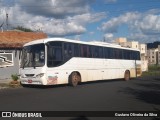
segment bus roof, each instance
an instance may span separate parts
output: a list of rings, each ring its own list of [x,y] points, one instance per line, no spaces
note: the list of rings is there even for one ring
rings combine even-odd
[[[63,38],[46,38],[44,39],[40,39],[29,42],[24,45],[25,46],[27,46],[37,44],[44,43],[44,44],[48,42],[55,41],[60,41],[67,42],[76,43],[90,45],[100,46],[107,47],[117,48],[124,49],[132,50],[139,51],[139,49],[129,48],[120,46],[120,45],[108,43],[105,42],[93,41],[88,42],[75,40]]]

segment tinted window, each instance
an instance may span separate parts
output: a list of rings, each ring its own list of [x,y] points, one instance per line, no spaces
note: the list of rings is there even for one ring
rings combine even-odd
[[[91,58],[93,57],[93,48],[92,50],[93,46],[88,46],[88,57]]]
[[[87,45],[81,45],[81,57],[88,57],[88,54]]]
[[[113,52],[112,48],[107,48],[109,47],[105,48],[104,49],[104,54],[105,58],[109,58],[109,59],[113,58],[113,53],[111,52]]]
[[[62,42],[52,42],[48,43],[47,49],[48,53],[47,59],[48,59],[47,65],[49,66],[47,67],[54,67],[62,64],[63,60],[62,49]]]
[[[99,47],[99,58],[103,58],[103,47]]]
[[[67,60],[71,58],[74,54],[74,50],[73,49],[74,47],[72,43],[64,43],[64,60]]]
[[[80,56],[79,45],[78,44],[74,44],[74,57],[79,57]]]
[[[93,50],[93,56],[94,58],[98,58],[99,56],[99,51],[98,47],[95,47],[94,45]]]

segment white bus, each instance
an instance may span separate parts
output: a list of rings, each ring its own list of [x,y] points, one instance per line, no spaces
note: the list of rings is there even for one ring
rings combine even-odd
[[[46,85],[69,84],[75,87],[79,82],[94,81],[100,80],[123,79],[127,80],[141,75],[141,69],[140,54],[139,50],[135,49],[120,47],[122,46],[101,42],[86,42],[67,39],[61,38],[45,38],[47,39],[42,39],[30,42],[24,45],[22,52],[22,56],[20,72],[20,80],[22,85]]]

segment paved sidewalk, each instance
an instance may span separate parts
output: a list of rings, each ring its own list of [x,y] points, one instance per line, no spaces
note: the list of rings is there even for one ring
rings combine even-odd
[[[0,84],[3,83],[8,83],[13,80],[10,79],[0,79]]]
[[[8,87],[7,83],[8,85],[11,80],[12,79],[0,79],[0,90],[3,89],[8,88]]]

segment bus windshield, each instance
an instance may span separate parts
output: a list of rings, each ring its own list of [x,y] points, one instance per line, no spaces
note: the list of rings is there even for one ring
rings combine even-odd
[[[22,53],[21,68],[30,67],[35,67],[33,68],[37,67],[41,67],[44,66],[45,62],[45,45],[43,44],[35,44],[37,45],[26,46],[24,47]]]

